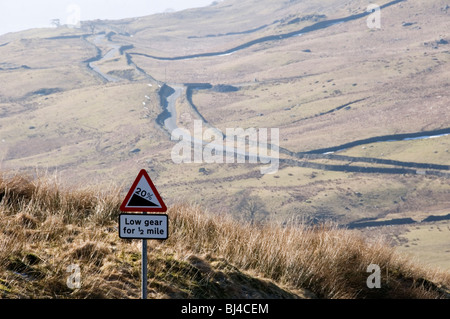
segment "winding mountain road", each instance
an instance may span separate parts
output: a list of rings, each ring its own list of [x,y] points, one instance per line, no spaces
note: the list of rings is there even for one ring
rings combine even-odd
[[[265,154],[269,154],[269,150],[274,150],[289,157],[281,159],[277,158],[282,165],[306,167],[324,170],[371,173],[436,175],[450,178],[450,166],[425,163],[404,162],[371,158],[363,158],[335,155],[339,150],[370,143],[446,136],[450,134],[450,127],[439,130],[387,136],[381,136],[353,142],[338,146],[304,152],[294,152],[276,145],[266,144]],[[96,47],[98,54],[95,58],[86,61],[90,69],[95,72],[104,80],[108,82],[117,82],[118,79],[101,71],[97,63],[110,59],[118,55],[126,54],[127,63],[150,79],[157,81],[132,61],[132,55],[141,55],[163,60],[178,60],[195,58],[207,56],[217,56],[229,54],[241,50],[258,43],[287,38],[308,32],[329,27],[336,24],[358,19],[367,15],[367,12],[355,15],[340,19],[322,21],[297,31],[282,35],[265,37],[246,43],[226,51],[220,52],[199,54],[169,58],[161,58],[139,53],[125,53],[121,48],[127,47],[134,48],[128,44],[117,44],[103,34],[98,34],[91,43]],[[163,84],[162,89],[167,90],[170,94],[160,96],[163,111],[157,118],[157,123],[170,134],[180,128],[177,124],[178,116],[176,106],[178,99],[188,91],[186,85],[180,84]],[[224,152],[231,152],[238,156],[243,156],[248,160],[250,156],[266,163],[276,159],[270,156],[263,157],[235,148],[231,149],[223,144],[216,144],[217,148],[224,147]],[[308,161],[316,159],[329,159],[347,162],[347,165],[326,165]],[[220,131],[209,124],[194,105],[190,103],[193,112],[199,114],[204,126]],[[349,165],[356,162],[384,165],[389,165],[395,167],[372,167]],[[101,56],[101,51],[98,47],[101,41],[106,41],[110,49],[105,55]],[[204,146],[212,143],[191,139],[193,143],[199,143]],[[386,4],[382,7],[390,6],[405,0],[397,0]],[[221,133],[224,142],[228,137]],[[338,111],[339,107],[328,112]],[[255,143],[249,142],[254,147]]]
[[[207,57],[224,56],[232,54],[258,44],[262,43],[282,40],[298,36],[337,25],[343,23],[359,19],[367,16],[372,13],[367,11],[361,13],[342,18],[321,21],[311,25],[295,31],[283,34],[272,35],[259,38],[242,44],[224,51],[201,53],[181,56],[169,57],[165,57],[150,55],[143,53],[129,53],[132,55],[138,55],[158,60],[167,61],[171,61],[184,60]],[[382,9],[407,0],[395,0],[383,5],[379,8]]]
[[[118,55],[121,46],[118,44],[112,42],[107,39],[105,34],[98,34],[91,43],[96,47],[99,52],[98,45],[102,42],[106,42],[110,50],[106,54],[102,56],[98,56],[97,59],[92,59],[92,61],[88,62],[88,67],[95,72],[102,78],[108,82],[118,82],[119,79],[108,74],[103,72],[97,65],[97,63],[105,61],[110,59]]]

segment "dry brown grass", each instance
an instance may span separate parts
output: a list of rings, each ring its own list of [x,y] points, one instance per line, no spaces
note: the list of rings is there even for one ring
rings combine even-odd
[[[149,294],[155,298],[202,298],[243,297],[241,285],[249,285],[254,292],[245,297],[296,298],[302,296],[300,290],[318,298],[436,298],[449,297],[450,275],[416,265],[399,255],[391,248],[378,239],[369,242],[356,233],[329,225],[310,227],[303,225],[278,225],[274,223],[254,226],[237,221],[226,215],[207,214],[198,207],[182,204],[170,207],[170,239],[165,242],[151,242],[149,261]],[[120,190],[116,188],[104,193],[94,189],[64,190],[53,178],[39,177],[35,179],[16,175],[0,178],[0,297],[7,298],[136,298],[139,294],[140,258],[138,241],[119,240],[116,228],[120,202]],[[371,264],[378,264],[382,270],[382,288],[371,290],[366,287],[367,267]],[[69,289],[66,283],[68,276],[67,267],[72,264],[80,265],[82,272],[82,289]]]
[[[257,227],[246,225],[223,216],[219,217],[205,215],[200,208],[182,205],[170,210],[174,231],[169,241],[174,246],[197,253],[205,253],[210,252],[222,256],[242,269],[256,271],[266,277],[290,286],[307,288],[313,291],[317,296],[327,298],[368,298],[372,297],[395,298],[433,298],[437,296],[433,281],[444,281],[448,285],[450,276],[434,272],[413,264],[399,255],[390,247],[380,239],[369,242],[355,232],[344,229],[339,229],[332,225],[325,225],[318,227],[308,227],[304,225],[292,225],[282,226],[269,224]],[[366,285],[367,267],[372,264],[381,266],[383,279],[381,290],[369,290]]]

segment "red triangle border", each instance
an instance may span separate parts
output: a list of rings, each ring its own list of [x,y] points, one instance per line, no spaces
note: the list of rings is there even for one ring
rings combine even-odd
[[[167,208],[159,193],[156,188],[148,174],[146,170],[142,169],[137,177],[120,207],[120,210],[124,212],[150,212],[148,213],[155,212],[166,212]],[[135,207],[129,208],[131,207],[126,207],[131,197],[134,193],[136,188],[143,176],[148,183],[161,206],[156,208],[154,207]]]

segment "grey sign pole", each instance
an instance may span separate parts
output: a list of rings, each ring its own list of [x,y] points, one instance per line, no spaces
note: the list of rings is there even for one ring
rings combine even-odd
[[[142,243],[142,259],[141,272],[142,276],[141,285],[141,291],[142,295],[141,298],[143,299],[147,299],[147,240],[143,238]],[[144,212],[142,213],[145,215],[148,213]]]

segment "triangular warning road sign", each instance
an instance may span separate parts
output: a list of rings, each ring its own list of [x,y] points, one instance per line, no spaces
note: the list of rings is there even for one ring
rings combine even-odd
[[[141,170],[135,181],[131,187],[125,199],[120,207],[120,210],[126,212],[166,212],[167,208],[161,197],[155,187],[148,174],[145,170]]]

